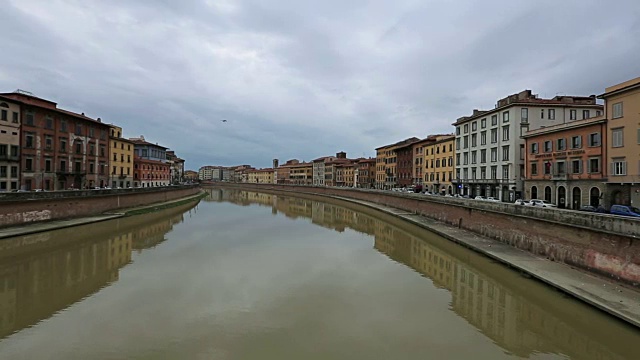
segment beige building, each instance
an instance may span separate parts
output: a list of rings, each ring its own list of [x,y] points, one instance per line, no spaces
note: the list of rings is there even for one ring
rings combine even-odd
[[[453,194],[457,193],[454,183],[455,167],[454,161],[455,153],[454,145],[455,141],[455,135],[451,134],[445,134],[443,135],[431,135],[427,137],[428,142],[423,146],[424,158],[424,181],[425,189],[433,193],[446,194]]]
[[[18,190],[20,182],[20,109],[20,104],[14,102],[7,98],[0,97],[0,192]]]
[[[115,125],[110,125],[110,146],[109,175],[109,183],[112,188],[128,188],[133,187],[134,177],[134,143],[131,141],[123,137],[122,128]]]
[[[260,183],[273,184],[273,178],[274,172],[273,168],[268,168],[264,169],[255,169],[247,171],[247,183]]]
[[[425,149],[426,145],[434,141],[431,139],[426,138],[413,144],[412,147],[413,181],[414,184],[423,184],[424,180],[425,168],[424,159]]]
[[[608,131],[607,138],[607,156],[609,165],[607,191],[604,202],[609,205],[618,204],[631,205],[635,207],[640,207],[640,77],[604,89],[605,93],[598,97],[606,102],[605,107]]]

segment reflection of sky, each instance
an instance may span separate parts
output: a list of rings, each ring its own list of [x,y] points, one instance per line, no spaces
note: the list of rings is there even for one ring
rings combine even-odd
[[[0,359],[160,359],[164,358],[227,359],[324,359],[328,358],[369,359],[439,358],[456,359],[497,359],[505,357],[501,349],[449,310],[450,294],[400,264],[391,261],[373,249],[373,238],[351,230],[340,233],[310,224],[308,219],[295,220],[272,215],[268,207],[240,207],[226,203],[201,203],[196,214],[177,225],[166,235],[169,240],[151,250],[135,255],[133,264],[121,269],[119,282],[30,329],[26,329],[0,343]]]

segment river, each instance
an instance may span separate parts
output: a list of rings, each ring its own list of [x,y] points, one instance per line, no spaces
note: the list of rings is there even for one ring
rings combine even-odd
[[[640,359],[640,331],[578,301],[425,230],[367,208],[314,197],[300,198],[243,191],[208,188],[209,195],[202,201],[152,213],[0,241],[0,359],[518,359]]]

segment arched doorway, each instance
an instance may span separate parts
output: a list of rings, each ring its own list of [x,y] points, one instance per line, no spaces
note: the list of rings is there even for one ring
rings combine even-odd
[[[600,204],[600,189],[596,187],[592,187],[590,191],[590,205],[596,207],[598,207]]]
[[[581,189],[578,187],[574,187],[572,193],[572,208],[575,210],[579,210],[581,206]]]
[[[538,197],[538,193],[537,188],[536,186],[532,186],[531,189],[531,199],[537,199]]]
[[[546,186],[544,192],[544,200],[551,202],[551,187],[547,186]]]
[[[557,190],[557,204],[559,208],[565,208],[566,206],[566,188],[563,186],[559,186]]]

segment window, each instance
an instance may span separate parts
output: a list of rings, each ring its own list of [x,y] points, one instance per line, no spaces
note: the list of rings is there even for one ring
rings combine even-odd
[[[53,140],[52,136],[48,135],[46,135],[45,138],[45,149],[47,150],[51,150],[53,146]]]
[[[66,152],[67,144],[67,142],[65,138],[60,138],[60,152]]]
[[[60,127],[62,132],[66,132],[67,130],[67,121],[63,119],[63,120],[60,121]]]
[[[50,116],[46,116],[45,121],[45,128],[48,129],[53,129],[53,120]]]
[[[491,120],[491,125],[493,126],[497,125],[498,120],[498,116],[496,115],[492,115]]]
[[[471,162],[472,164],[476,164],[477,162],[477,153],[476,151],[472,151],[471,154]]]
[[[486,118],[482,118],[484,119],[481,119],[481,127],[482,129],[486,128]]]
[[[7,155],[7,145],[3,144],[0,144],[0,156],[2,157],[6,157]]]
[[[67,166],[67,164],[65,160],[61,160],[60,163],[60,167],[59,171],[66,173],[68,171]]]
[[[464,126],[464,132],[466,135],[469,131],[469,126],[470,125],[466,124]]]
[[[623,135],[623,128],[615,128],[617,129],[612,129],[612,147],[622,147],[624,146]]]
[[[17,178],[18,176],[18,167],[16,166],[12,166],[11,169],[11,173],[10,177],[13,178]]]
[[[8,114],[7,110],[4,110],[4,109],[0,111],[0,120],[7,121],[8,121]]]
[[[105,149],[106,151],[105,145],[100,145],[100,156],[103,157],[105,156]]]
[[[90,146],[90,155],[96,155],[95,150],[95,144],[91,143]]]
[[[507,165],[503,165],[502,168],[502,179],[509,179],[509,166]]]
[[[491,179],[496,179],[497,177],[497,166],[491,166]]]
[[[566,150],[566,139],[564,138],[559,138],[561,139],[557,139],[557,150],[560,151]]]
[[[75,153],[77,154],[81,154],[82,152],[82,143],[80,142],[76,142],[75,149]]]
[[[571,162],[571,173],[576,174],[581,174],[582,172],[582,160],[578,159],[573,159]]]
[[[581,136],[575,136],[573,137],[572,138],[572,148],[576,149],[577,148],[581,148]]]
[[[623,117],[623,104],[624,103],[621,102],[613,104],[612,108],[613,112],[613,119],[619,118]]]
[[[91,127],[89,127],[89,137],[94,137],[94,129],[91,125]]]
[[[460,153],[456,154],[456,166],[459,166],[460,164],[460,154],[458,154]],[[428,169],[428,166],[427,167]]]
[[[543,109],[541,109],[541,119],[544,119],[545,110]]]
[[[508,141],[509,139],[509,126],[503,126],[502,131],[503,129],[503,133],[502,140],[504,141]]]
[[[460,138],[456,138],[456,150],[460,150],[460,140],[461,140]]]
[[[76,124],[75,129],[75,134],[78,135],[82,135],[82,128],[80,124]]]
[[[19,114],[17,112],[13,112],[13,116],[12,121],[14,123],[18,123],[19,121]]]
[[[476,168],[472,168],[472,178],[474,181],[477,177],[476,173],[477,174]]]
[[[0,178],[6,178],[7,176],[7,166],[0,166]]]
[[[521,111],[521,123],[528,123],[528,108],[522,108]]]
[[[476,131],[477,129],[477,123],[475,120],[472,124],[472,131]]]
[[[573,109],[574,110],[570,110],[570,120],[576,120],[577,116],[577,110]]]
[[[545,141],[544,144],[544,152],[551,152],[552,150],[552,142],[550,141]]]
[[[91,162],[90,161],[89,168],[89,173],[94,174],[95,172],[95,163]]]
[[[45,159],[45,172],[51,172],[51,159]]]
[[[34,146],[34,138],[33,134],[31,134],[27,133],[25,136],[25,147],[28,148],[33,148]]]
[[[11,145],[11,151],[10,156],[13,157],[18,157],[19,153],[19,147],[16,145]]]
[[[477,136],[476,134],[472,134],[471,137],[471,145],[472,147],[476,147],[477,145]]]
[[[463,165],[468,165],[469,156],[467,155],[470,155],[466,152],[464,153],[463,154]]]
[[[589,146],[593,147],[602,145],[601,144],[601,140],[600,133],[593,133],[589,135]],[[640,136],[640,131],[639,130],[639,134]],[[639,138],[639,143],[640,141],[640,137]]]
[[[602,115],[602,112],[600,110],[596,110],[596,115],[594,116],[598,117]]]
[[[25,161],[25,171],[33,171],[33,159],[31,158],[26,158]]]
[[[599,173],[600,171],[600,158],[590,158],[588,161],[588,166],[589,164],[588,171],[590,173]]]
[[[460,132],[460,127],[458,127],[460,126],[456,127],[456,135],[460,135],[461,131]]]
[[[504,161],[508,161],[509,159],[509,146],[503,146],[502,149],[503,153],[502,156],[502,160]]]
[[[486,145],[486,131],[482,131],[481,134],[481,139],[480,141],[481,145]]]
[[[34,124],[34,113],[30,111],[27,111],[25,115],[25,124],[28,125],[33,126]]]
[[[555,109],[548,109],[548,119],[553,120],[555,119]]]
[[[549,175],[551,172],[552,163],[549,161],[548,161],[544,163],[544,173],[545,175]]]
[[[75,161],[74,166],[74,171],[77,173],[81,173],[82,171],[82,162],[80,161]]]
[[[468,148],[468,136],[464,136],[463,141],[463,148],[466,149]]]
[[[482,149],[480,152],[480,162],[482,163],[486,163],[486,149]]]
[[[531,146],[531,154],[537,154],[539,152],[538,143],[532,143]]]
[[[505,123],[509,121],[509,112],[503,112],[503,123]]]
[[[590,113],[589,110],[583,110],[583,119],[588,119],[590,117]]]
[[[558,161],[556,164],[556,175],[565,175],[566,173],[565,161]]]
[[[613,159],[612,168],[612,175],[617,176],[626,175],[626,162],[624,158],[620,159]]]
[[[492,148],[491,151],[491,162],[497,162],[497,148]]]
[[[530,175],[534,176],[538,174],[537,162],[534,162],[530,164]]]
[[[498,139],[497,133],[497,129],[491,129],[491,142],[492,144],[497,143]]]

